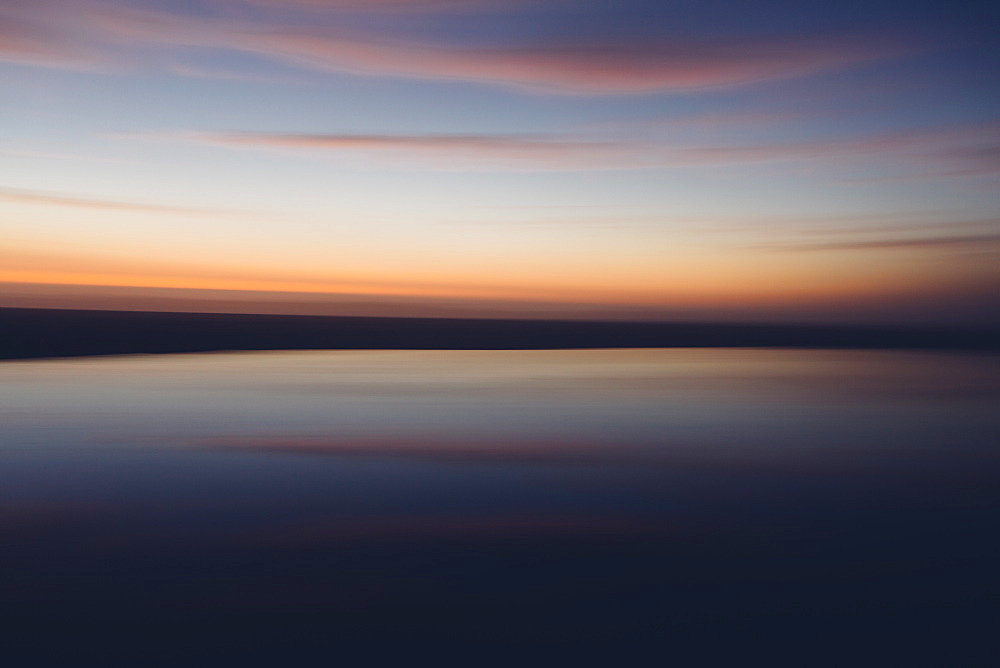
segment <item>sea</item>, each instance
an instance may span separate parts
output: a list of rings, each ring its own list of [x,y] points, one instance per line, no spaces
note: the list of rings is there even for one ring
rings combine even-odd
[[[995,627],[1000,498],[1000,355],[951,352],[708,348],[698,349],[423,351],[273,351],[25,360],[0,362],[0,622],[11,666],[160,665],[371,665],[377,655],[441,658],[463,651],[471,667],[502,651],[521,651],[515,665],[564,665],[608,652],[613,665],[733,665],[708,659],[721,651],[787,665],[882,665],[990,666],[984,648]],[[364,652],[369,661],[339,663],[350,652]]]

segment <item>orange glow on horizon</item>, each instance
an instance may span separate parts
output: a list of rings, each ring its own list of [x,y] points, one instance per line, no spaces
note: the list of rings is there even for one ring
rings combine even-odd
[[[102,288],[167,289],[185,291],[234,291],[248,293],[272,293],[322,295],[354,295],[367,297],[481,301],[485,303],[509,301],[587,305],[654,307],[662,306],[705,307],[749,306],[774,307],[860,299],[875,295],[913,292],[913,283],[886,280],[878,284],[862,281],[801,280],[795,283],[777,281],[772,277],[761,277],[753,281],[715,275],[709,280],[688,281],[681,287],[639,290],[623,288],[617,290],[572,288],[559,289],[471,286],[459,284],[426,285],[386,284],[269,278],[235,278],[173,275],[104,273],[96,271],[57,271],[0,269],[0,282],[58,287],[63,286]]]

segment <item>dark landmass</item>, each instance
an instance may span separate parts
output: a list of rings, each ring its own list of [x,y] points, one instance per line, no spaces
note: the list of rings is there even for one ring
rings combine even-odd
[[[754,347],[1000,350],[999,331],[817,325],[601,322],[538,320],[263,315],[0,308],[0,359],[144,353],[171,353],[240,350],[329,349],[562,349],[672,347]]]
[[[556,349],[678,347],[775,347],[879,349],[1000,350],[1000,331],[811,325],[650,323],[531,320],[262,315],[0,308],[0,359],[13,359],[147,353],[176,353],[236,350],[342,349]]]

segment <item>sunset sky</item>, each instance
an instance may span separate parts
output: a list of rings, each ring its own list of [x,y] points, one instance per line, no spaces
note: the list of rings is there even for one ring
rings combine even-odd
[[[779,0],[5,0],[0,7],[0,119],[0,306],[387,315],[950,323],[971,324],[1000,320],[1000,51],[995,4],[877,0],[825,3]]]

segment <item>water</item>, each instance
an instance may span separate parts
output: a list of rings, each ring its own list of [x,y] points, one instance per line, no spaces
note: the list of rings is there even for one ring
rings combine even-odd
[[[21,638],[67,637],[71,647],[132,647],[134,661],[146,661],[151,646],[195,644],[226,656],[315,651],[325,643],[353,640],[456,643],[634,647],[733,633],[759,638],[780,627],[782,638],[851,633],[940,635],[942,628],[969,633],[986,620],[996,553],[990,533],[1000,502],[996,484],[1000,418],[1000,357],[986,355],[824,350],[673,349],[669,350],[268,352],[22,361],[0,363],[0,562],[5,626],[24,629]]]

